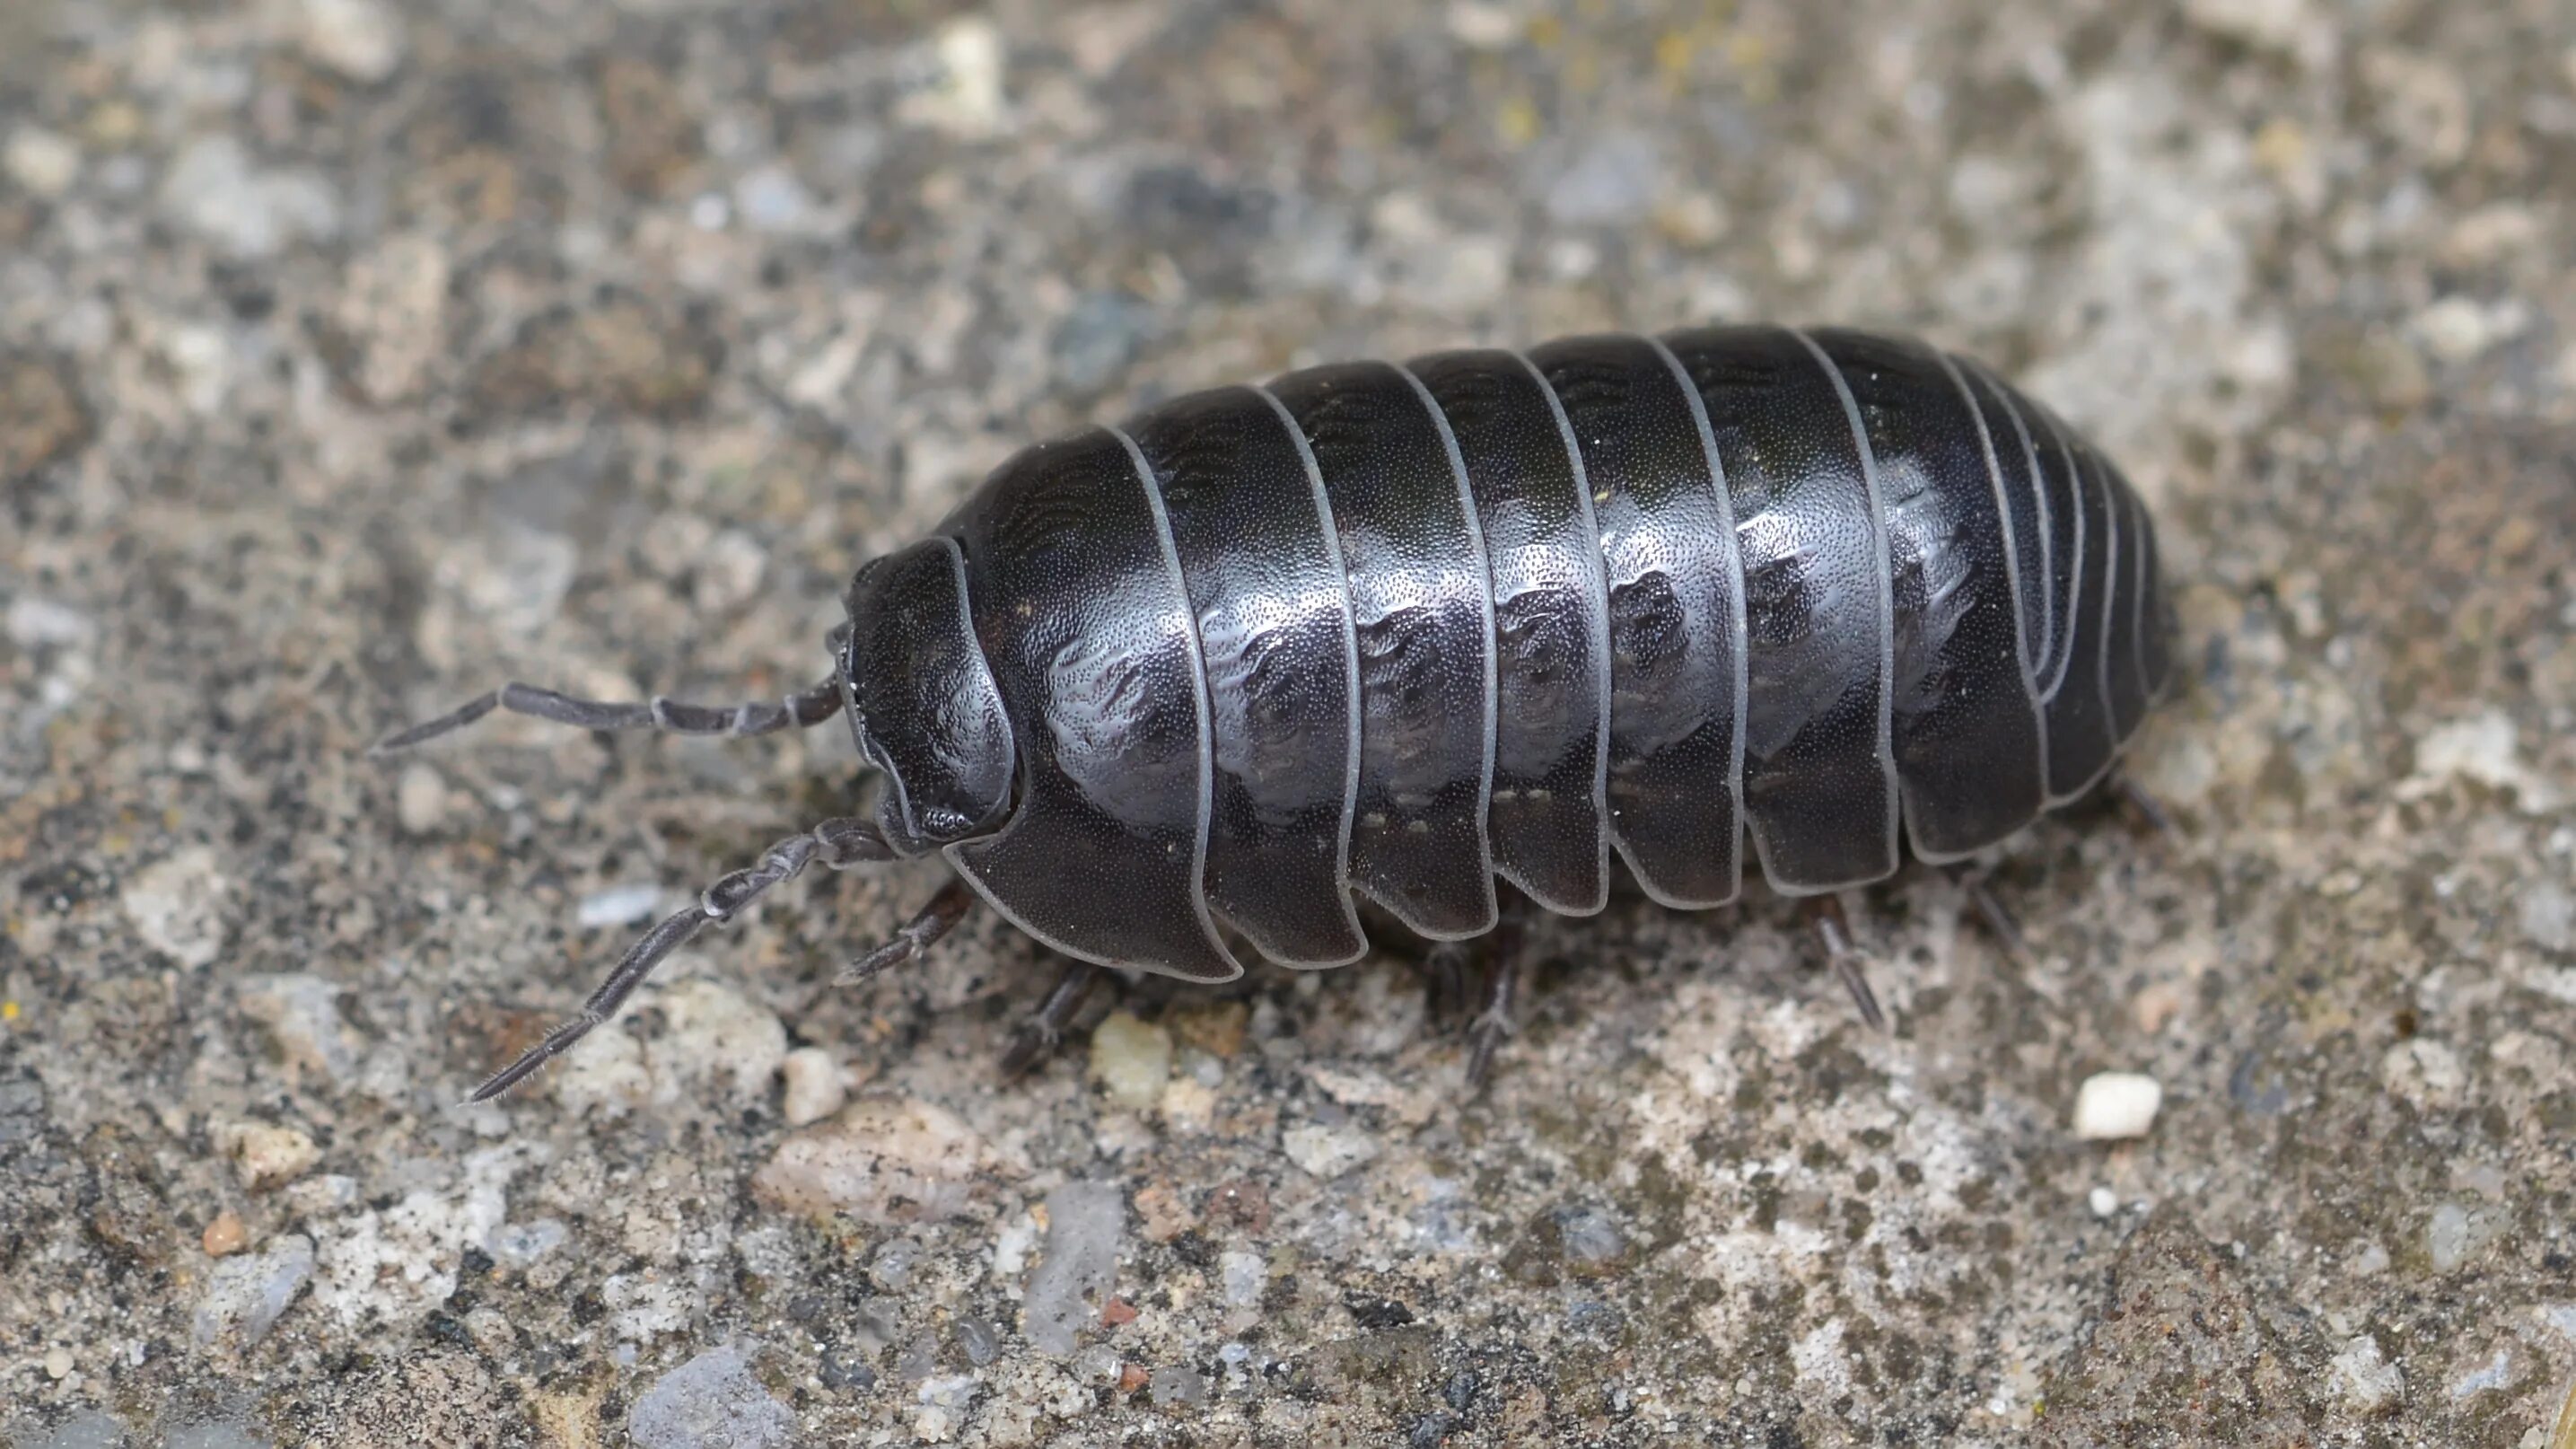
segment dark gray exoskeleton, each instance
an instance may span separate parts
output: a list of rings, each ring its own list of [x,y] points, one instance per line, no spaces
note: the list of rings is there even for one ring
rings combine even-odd
[[[641,941],[578,1016],[476,1094],[504,1091],[598,1023],[681,941],[805,868],[942,854],[960,877],[854,973],[917,956],[981,897],[1029,935],[1080,962],[1216,983],[1240,974],[1243,945],[1290,967],[1335,967],[1366,954],[1356,895],[1436,941],[1477,937],[1498,925],[1497,876],[1549,911],[1584,916],[1607,904],[1614,855],[1654,901],[1702,909],[1739,897],[1745,840],[1775,891],[1817,897],[1891,876],[1903,855],[1955,863],[2099,785],[2173,671],[2153,525],[2123,476],[2070,427],[1978,365],[1907,340],[1843,330],[1738,326],[1321,367],[1172,400],[1129,421],[1034,445],[1002,465],[931,537],[858,569],[829,680],[776,705],[599,704],[514,685],[386,742],[408,746],[501,707],[589,726],[756,734],[844,715],[883,787],[874,819],[829,820],[720,882]],[[1087,966],[1059,986],[1039,1020],[1052,1029],[1079,1005]]]

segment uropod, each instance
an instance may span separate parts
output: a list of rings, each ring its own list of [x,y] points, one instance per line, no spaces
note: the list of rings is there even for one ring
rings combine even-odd
[[[1506,917],[1498,880],[1544,910],[1581,917],[1604,909],[1616,860],[1656,903],[1692,910],[1736,901],[1750,861],[1782,895],[1815,897],[1830,955],[1869,1017],[1877,1013],[1830,894],[1890,877],[1904,858],[1956,863],[2099,787],[2173,672],[2153,524],[2121,472],[2059,418],[1976,363],[1903,337],[1749,324],[1323,366],[1175,398],[1126,420],[1032,445],[999,466],[929,537],[857,568],[822,682],[782,700],[725,706],[588,701],[514,683],[378,745],[402,750],[502,709],[588,728],[756,735],[844,718],[881,787],[873,815],[830,819],[784,839],[643,936],[572,1019],[478,1088],[477,1101],[511,1088],[610,1016],[670,951],[814,863],[839,868],[938,854],[956,877],[845,979],[916,959],[980,900],[1072,961],[1014,1053],[1053,1040],[1103,967],[1221,983],[1252,953],[1292,967],[1332,968],[1365,955],[1360,896],[1434,942],[1481,937]],[[1493,969],[1470,1072],[1509,1026],[1510,961]]]

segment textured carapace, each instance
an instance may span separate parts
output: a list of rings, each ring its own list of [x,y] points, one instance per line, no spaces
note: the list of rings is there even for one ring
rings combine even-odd
[[[816,860],[836,866],[940,852],[973,890],[1031,936],[1082,961],[1217,982],[1240,972],[1241,944],[1292,967],[1333,967],[1366,953],[1355,897],[1368,896],[1422,936],[1456,941],[1496,926],[1498,876],[1552,912],[1587,915],[1607,902],[1613,854],[1657,902],[1708,908],[1740,895],[1745,840],[1776,891],[1811,896],[1888,877],[1902,857],[1957,861],[2101,781],[2169,676],[2168,625],[2152,524],[2120,472],[2063,422],[1974,363],[1904,339],[1845,330],[1736,326],[1320,367],[1171,400],[1126,422],[1034,445],[1003,464],[931,537],[856,572],[830,680],[774,706],[599,705],[514,685],[394,741],[412,743],[501,707],[587,725],[755,733],[844,714],[883,785],[876,820],[828,820],[724,880],[638,945],[574,1023],[485,1089],[507,1086],[603,1017],[670,948]],[[913,956],[962,914],[970,898],[952,887],[864,967]]]
[[[2061,421],[1972,362],[1885,335],[1759,326],[1569,339],[1537,348],[1322,367],[1170,401],[1131,420],[1031,447],[1004,465],[923,545],[861,571],[842,665],[864,751],[889,778],[881,825],[907,852],[939,847],[976,891],[1034,936],[1079,958],[1210,981],[1236,974],[1235,934],[1283,964],[1329,967],[1364,953],[1354,891],[1434,939],[1491,929],[1497,873],[1553,912],[1588,914],[1606,902],[1612,851],[1655,900],[1695,908],[1737,898],[1745,838],[1778,892],[1815,894],[1883,879],[1900,865],[1900,830],[1922,860],[1952,861],[1999,840],[2102,778],[2170,670],[2152,524],[2120,473]]]

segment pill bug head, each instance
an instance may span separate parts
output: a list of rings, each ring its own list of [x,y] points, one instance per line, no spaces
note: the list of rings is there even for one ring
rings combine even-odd
[[[856,744],[867,761],[886,778],[878,819],[889,843],[905,855],[918,855],[989,830],[1010,805],[1015,759],[1012,733],[1002,699],[968,615],[962,554],[953,540],[936,537],[868,562],[857,571],[843,599],[848,620],[834,634],[838,682]]]

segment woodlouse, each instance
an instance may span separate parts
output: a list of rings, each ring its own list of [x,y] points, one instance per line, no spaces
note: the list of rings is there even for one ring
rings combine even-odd
[[[1074,958],[1022,1051],[1069,1020],[1098,965],[1217,983],[1241,972],[1231,933],[1281,964],[1329,968],[1366,953],[1355,893],[1434,941],[1478,937],[1498,924],[1497,876],[1551,912],[1588,915],[1607,903],[1613,851],[1656,902],[1699,909],[1738,897],[1746,838],[1775,890],[1814,897],[1892,875],[1902,831],[1921,860],[1956,862],[2095,787],[2169,679],[2169,626],[2151,522],[2125,478],[2071,428],[1977,364],[1905,339],[1841,329],[1734,326],[1326,366],[1173,399],[1130,420],[1030,446],[1000,467],[928,538],[856,571],[827,680],[778,703],[587,702],[515,683],[383,743],[405,748],[500,708],[596,729],[756,734],[843,717],[884,785],[874,819],[838,818],[786,839],[645,935],[573,1019],[476,1091],[505,1091],[608,1017],[671,949],[800,871],[942,853],[960,877],[847,976],[916,957],[982,897],[1032,937]],[[1510,1005],[1505,966],[1473,1058],[1478,1075]],[[1829,951],[1847,969],[1852,952],[1826,915]]]

